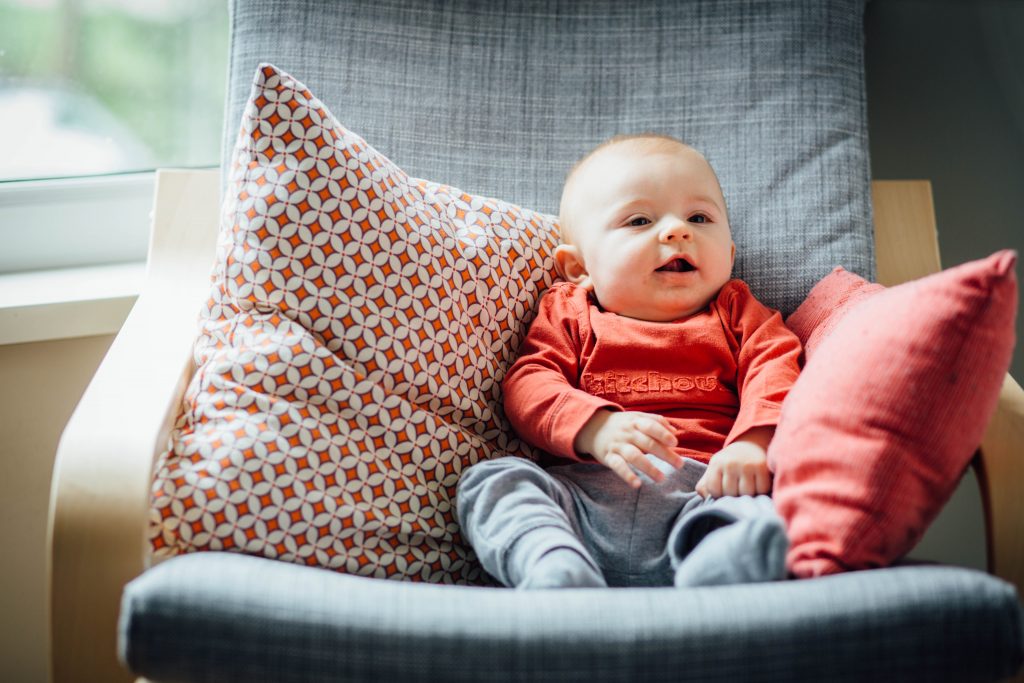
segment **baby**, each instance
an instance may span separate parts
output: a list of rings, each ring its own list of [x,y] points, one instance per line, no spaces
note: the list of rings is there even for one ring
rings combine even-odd
[[[457,511],[462,530],[486,570],[505,585],[527,588],[652,585],[695,586],[784,579],[787,536],[770,500],[771,478],[765,458],[783,400],[798,373],[799,342],[776,313],[757,301],[743,282],[730,278],[735,255],[723,194],[714,171],[700,153],[676,139],[658,135],[616,136],[590,153],[568,174],[559,211],[563,241],[554,254],[563,280],[544,294],[518,359],[503,380],[505,412],[519,435],[551,456],[541,466],[522,458],[507,457],[480,463],[466,470],[458,486]]]

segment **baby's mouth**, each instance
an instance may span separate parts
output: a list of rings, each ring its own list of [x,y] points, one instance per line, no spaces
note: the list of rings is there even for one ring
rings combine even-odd
[[[697,269],[684,257],[675,257],[657,269],[657,272],[670,272],[683,273],[693,271]]]

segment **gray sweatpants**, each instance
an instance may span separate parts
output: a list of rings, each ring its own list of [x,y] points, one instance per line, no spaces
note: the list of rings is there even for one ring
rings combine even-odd
[[[698,544],[716,530],[735,525],[734,539],[720,533],[716,543],[706,543],[707,551],[690,574],[712,572],[716,576],[689,582],[699,584],[784,579],[784,558],[787,546],[783,525],[768,495],[702,499],[693,489],[707,466],[690,458],[658,484],[641,474],[643,486],[633,490],[604,465],[583,463],[545,469],[523,458],[505,457],[476,464],[463,474],[457,489],[457,514],[464,535],[473,547],[485,570],[506,586],[520,585],[537,559],[557,548],[569,548],[594,564],[609,586],[658,586],[681,585],[677,571]]]

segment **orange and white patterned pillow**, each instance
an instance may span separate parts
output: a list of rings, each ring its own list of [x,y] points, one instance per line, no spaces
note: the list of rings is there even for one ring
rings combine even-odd
[[[153,483],[149,538],[156,558],[200,550],[238,551],[363,575],[443,582],[474,582],[483,576],[470,551],[461,541],[453,512],[454,488],[463,469],[483,459],[509,454],[536,455],[511,430],[500,407],[500,383],[531,321],[537,299],[554,279],[555,218],[409,176],[338,122],[302,84],[271,65],[260,65],[243,119],[226,195],[212,289],[195,352],[197,366],[167,453],[159,458]]]

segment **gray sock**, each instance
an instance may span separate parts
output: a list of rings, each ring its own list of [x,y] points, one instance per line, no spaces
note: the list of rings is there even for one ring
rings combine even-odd
[[[576,551],[570,548],[560,547],[548,551],[537,560],[516,588],[525,589],[539,589],[585,587],[606,587],[607,585],[600,571]]]
[[[756,517],[736,521],[713,531],[703,538],[678,566],[675,573],[674,584],[678,587],[690,587],[762,582],[780,580],[786,577],[785,557],[789,546],[782,520],[776,517]]]

